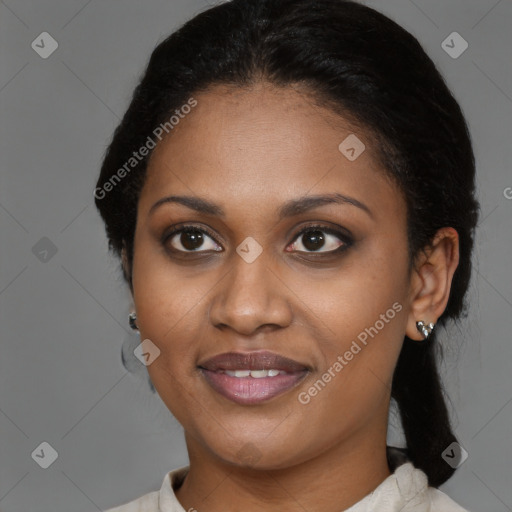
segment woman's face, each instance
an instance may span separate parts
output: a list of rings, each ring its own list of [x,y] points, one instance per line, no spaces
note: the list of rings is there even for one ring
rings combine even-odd
[[[197,105],[158,146],[152,156],[138,206],[132,273],[135,305],[141,340],[149,339],[161,352],[146,368],[160,396],[185,429],[187,441],[202,451],[229,463],[265,468],[284,468],[310,459],[331,449],[355,450],[364,436],[385,436],[392,375],[403,340],[409,309],[410,278],[408,270],[405,203],[399,191],[383,176],[372,145],[363,132],[354,132],[366,149],[353,137],[344,142],[354,131],[343,119],[314,105],[294,89],[278,89],[261,84],[250,89],[231,90],[220,85],[195,97]],[[352,198],[353,203],[315,200],[336,194]],[[192,199],[210,206],[207,212],[193,208]],[[187,201],[159,201],[170,196],[188,197]],[[192,226],[169,237],[171,230],[185,226]],[[293,366],[272,356],[280,356],[295,361]],[[277,370],[269,372],[246,374],[251,370]]]

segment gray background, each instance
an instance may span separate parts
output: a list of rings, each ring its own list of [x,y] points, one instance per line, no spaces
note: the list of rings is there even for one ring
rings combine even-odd
[[[126,372],[120,362],[120,346],[132,337],[127,320],[131,300],[114,259],[108,255],[104,228],[93,205],[93,191],[103,153],[154,46],[184,21],[207,6],[205,0],[115,0],[0,0],[0,93],[1,109],[0,138],[1,172],[0,203],[1,248],[0,271],[1,358],[0,363],[0,511],[5,512],[85,512],[113,507],[159,487],[166,472],[188,463],[182,429],[157,396],[152,396],[144,379]],[[470,455],[442,490],[472,511],[501,512],[512,510],[512,425],[511,344],[512,273],[510,269],[512,199],[511,146],[512,118],[511,30],[512,4],[510,0],[389,0],[368,2],[404,26],[418,38],[443,73],[466,114],[475,144],[482,217],[477,235],[474,276],[470,290],[471,312],[463,324],[440,336],[447,347],[442,372],[447,386],[457,436]],[[31,49],[31,42],[45,30],[57,40],[60,47],[46,60]],[[440,45],[455,30],[469,42],[469,49],[455,60]],[[45,440],[59,453],[56,462],[43,470],[30,455]],[[393,416],[390,440],[401,439]],[[54,245],[57,253],[43,253]]]

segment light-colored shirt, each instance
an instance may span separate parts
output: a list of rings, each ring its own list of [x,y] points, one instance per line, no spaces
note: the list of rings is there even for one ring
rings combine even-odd
[[[426,474],[413,466],[411,462],[406,462],[395,469],[394,473],[389,476],[371,493],[345,511],[346,512],[470,512],[457,504],[443,492],[433,487],[429,487]],[[180,487],[190,467],[186,466],[169,472],[165,476],[160,490],[151,492],[135,500],[115,508],[108,509],[104,512],[193,512],[194,509],[186,511],[176,498],[174,490]]]

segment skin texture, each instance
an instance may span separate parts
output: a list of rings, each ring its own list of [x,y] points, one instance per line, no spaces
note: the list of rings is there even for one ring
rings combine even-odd
[[[415,269],[408,271],[405,202],[399,190],[385,177],[369,137],[342,118],[314,104],[296,88],[279,89],[264,82],[241,90],[218,86],[195,96],[198,104],[154,150],[139,202],[132,269],[134,302],[141,339],[150,339],[162,353],[146,368],[162,400],[184,427],[191,470],[176,495],[184,507],[213,512],[230,510],[337,511],[350,507],[372,491],[390,474],[386,460],[386,436],[392,375],[405,335],[421,341],[415,321],[436,322],[446,307],[453,275],[458,263],[458,234],[453,228],[440,229],[432,247],[419,256]],[[258,405],[239,405],[224,398],[210,388],[197,368],[198,363],[226,351],[270,350],[310,366],[312,371],[298,387]],[[307,391],[348,349],[360,333],[377,322],[397,302],[401,308],[307,405],[299,402],[298,393]],[[335,192],[356,198],[371,210],[372,216],[353,205],[330,204],[279,221],[276,210],[288,199]],[[325,246],[309,250],[301,229],[313,223],[351,231],[354,243],[336,257],[325,253],[342,245],[345,241],[325,232]],[[184,222],[212,230],[215,240],[205,234],[201,254],[187,253],[179,233],[162,244],[161,238],[173,225]],[[217,204],[226,212],[225,218],[199,213],[179,204],[166,203],[149,214],[152,204],[168,195],[199,196]],[[338,149],[339,144],[353,132],[366,144],[366,150],[354,161],[349,161]],[[264,250],[250,265],[235,250],[250,235]]]

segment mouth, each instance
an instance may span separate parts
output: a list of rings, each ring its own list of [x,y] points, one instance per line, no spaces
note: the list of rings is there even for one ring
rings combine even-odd
[[[232,352],[218,355],[198,365],[200,371],[211,388],[224,397],[236,403],[246,405],[262,403],[284,393],[297,386],[311,370],[308,366],[293,360],[268,351],[246,353]]]

